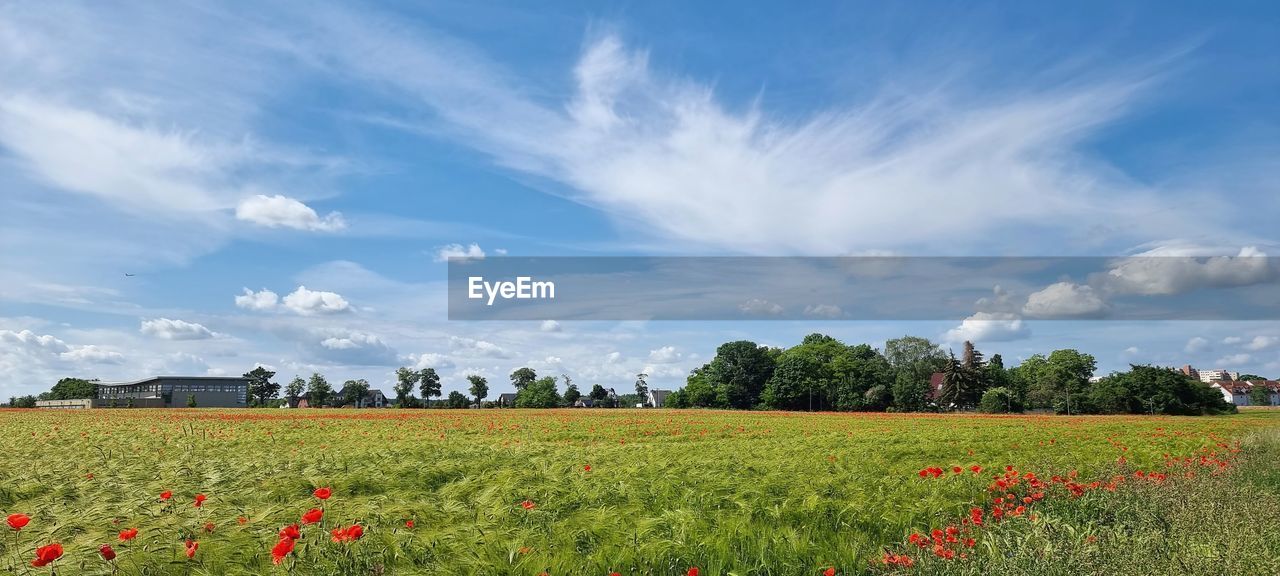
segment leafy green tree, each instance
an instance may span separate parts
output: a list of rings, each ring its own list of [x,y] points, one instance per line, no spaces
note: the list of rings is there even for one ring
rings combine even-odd
[[[272,378],[275,376],[276,372],[268,370],[261,366],[257,366],[252,370],[243,374],[243,377],[250,379],[248,390],[248,395],[250,400],[256,400],[258,406],[265,406],[268,401],[278,395],[281,387],[278,383],[272,382]]]
[[[406,367],[399,367],[396,371],[396,383],[393,387],[397,400],[397,405],[403,408],[408,406],[412,403],[411,399],[414,388],[419,380],[419,373]]]
[[[424,368],[418,372],[417,379],[419,383],[419,391],[424,401],[429,403],[431,399],[440,397],[442,393],[441,379],[434,368]]]
[[[473,375],[466,376],[470,384],[469,392],[475,399],[478,406],[488,394],[488,388],[487,381],[483,376]]]
[[[537,380],[538,377],[534,369],[527,367],[523,367],[513,371],[510,375],[510,380],[514,388],[519,392]]]
[[[454,409],[465,408],[470,404],[467,396],[457,391],[451,391],[447,398],[446,407]]]
[[[783,410],[812,410],[814,393],[822,394],[822,386],[825,381],[825,368],[814,355],[808,354],[796,347],[782,353],[761,395],[761,402],[769,408]],[[820,396],[819,400],[820,406],[822,400]]]
[[[664,408],[681,409],[690,407],[688,403],[687,396],[684,389],[680,389],[672,392],[667,397],[664,403]]]
[[[580,399],[582,395],[576,384],[573,383],[569,375],[565,374],[562,377],[566,384],[566,389],[563,395],[563,400],[565,405],[572,406]]]
[[[51,400],[90,399],[96,398],[98,385],[96,381],[92,381],[79,378],[69,378],[61,378],[51,389],[47,394],[42,395],[42,399]]]
[[[607,390],[601,384],[594,384],[588,396],[593,400],[597,402],[607,399],[609,395]]]
[[[1235,407],[1226,401],[1221,394],[1204,383],[1187,377],[1175,369],[1145,365],[1132,365],[1127,372],[1114,373],[1093,384],[1089,391],[1089,398],[1095,410],[1107,413],[1118,413],[1188,415],[1229,413],[1235,411]]]
[[[892,389],[888,386],[880,384],[867,389],[864,394],[863,409],[870,411],[883,411],[891,405],[893,400]]]
[[[370,389],[369,383],[362,379],[344,381],[343,392],[344,396],[341,400],[344,405],[352,405],[358,408],[362,407]]]
[[[1242,374],[1235,380],[1242,381],[1248,381],[1267,380],[1266,378],[1255,374],[1245,373],[1247,374]]]
[[[693,370],[687,378],[686,385],[683,389],[683,397],[682,402],[688,407],[704,408],[723,407],[719,400],[723,397],[712,384],[707,374],[709,365]]]
[[[1271,392],[1264,384],[1253,384],[1250,391],[1249,398],[1249,403],[1254,406],[1271,406]]]
[[[1007,388],[1001,387],[993,387],[984,392],[979,403],[978,409],[983,412],[990,413],[1004,413],[1019,412],[1022,410],[1021,405],[1017,403],[1014,393]]]
[[[34,395],[25,395],[15,398],[10,398],[9,406],[13,408],[35,408],[37,399]]]
[[[559,406],[562,400],[557,392],[555,377],[544,377],[536,380],[518,392],[514,405],[518,408],[553,408]]]
[[[981,353],[977,351],[972,342],[966,341],[964,345],[963,360],[959,361],[951,353],[943,370],[943,384],[937,399],[939,406],[950,407],[962,410],[976,408],[987,386],[986,378],[987,374]]]
[[[286,387],[285,391],[286,397],[291,401],[295,401],[302,396],[303,393],[306,386],[306,382],[301,377],[295,376]]]
[[[742,409],[754,407],[759,401],[765,385],[772,376],[775,365],[775,354],[767,348],[750,341],[743,340],[723,344],[717,349],[715,358],[710,362],[707,371],[708,379],[722,397],[721,402],[729,407]]]
[[[188,394],[186,402],[186,406],[189,408],[197,408],[197,402],[196,398],[194,394]]]
[[[324,406],[331,397],[333,393],[333,389],[324,376],[315,371],[311,376],[307,384],[307,395],[308,401],[311,406],[316,408]]]
[[[636,396],[640,398],[639,403],[647,405],[649,404],[648,399],[648,393],[649,391],[646,379],[649,374],[641,373],[636,374],[635,390]]]
[[[868,404],[875,395],[868,396],[867,392],[873,388],[879,386],[890,392],[893,381],[893,371],[885,357],[876,349],[866,344],[850,346],[842,346],[830,362],[830,374],[827,386],[832,390],[829,406],[837,410],[883,410],[888,406],[879,406],[878,400],[873,404]]]
[[[886,341],[884,356],[894,372],[893,394],[895,407],[900,410],[909,411],[923,410],[926,406],[930,391],[929,387],[932,374],[941,371],[945,365],[947,356],[938,345],[925,338],[908,336]]]

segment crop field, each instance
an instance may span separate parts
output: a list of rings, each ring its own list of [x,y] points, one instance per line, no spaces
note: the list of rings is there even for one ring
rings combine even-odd
[[[965,573],[1114,573],[1119,562],[1143,562],[1130,573],[1163,573],[1161,566],[1187,573],[1277,573],[1280,551],[1276,433],[1280,411],[1255,411],[1227,417],[1094,417],[788,413],[639,410],[144,410],[0,411],[0,512],[10,524],[1,526],[0,572],[16,574],[413,574],[626,575]]]

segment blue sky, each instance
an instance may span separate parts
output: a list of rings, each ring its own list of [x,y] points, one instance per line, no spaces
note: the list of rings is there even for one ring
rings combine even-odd
[[[1108,256],[1142,254],[1275,255],[1280,95],[1280,11],[1268,3],[1077,5],[919,3],[897,8],[871,3],[743,5],[739,3],[562,3],[534,10],[526,5],[305,3],[255,4],[184,2],[128,5],[46,2],[0,4],[0,389],[0,396],[38,392],[63,375],[125,379],[160,373],[239,374],[261,362],[288,377],[320,370],[336,381],[361,377],[385,388],[398,365],[436,366],[452,391],[471,373],[485,374],[502,392],[510,370],[521,365],[625,389],[641,370],[658,386],[675,387],[723,341],[741,338],[788,346],[813,330],[872,345],[908,332],[955,344],[967,336],[1011,360],[1069,345],[1095,354],[1104,372],[1135,362],[1200,365],[1280,375],[1280,322],[1070,322],[975,316],[964,322],[447,322],[443,255],[719,255]]]

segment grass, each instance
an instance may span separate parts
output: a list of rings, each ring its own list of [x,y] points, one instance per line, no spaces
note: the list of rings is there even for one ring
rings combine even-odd
[[[1276,573],[1280,534],[1274,529],[1280,480],[1280,411],[1257,411],[1215,418],[837,414],[638,410],[460,411],[97,410],[80,412],[0,411],[0,513],[27,513],[32,523],[16,534],[5,526],[0,571],[39,574],[49,570],[28,567],[36,546],[57,540],[67,552],[53,567],[64,574],[553,574],[683,574],[694,566],[704,575],[814,575],[831,566],[841,574],[893,572],[881,562],[886,552],[913,557],[911,572],[1079,574],[1152,573]],[[1116,492],[1093,490],[1077,498],[1053,482],[1026,515],[976,529],[958,523],[974,506],[990,507],[993,478],[1008,466],[1046,478],[1075,472],[1082,482],[1145,471],[1170,471],[1168,482],[1128,481]],[[975,546],[952,545],[965,558],[945,561],[907,541],[909,536],[949,525],[965,529]],[[311,507],[324,506],[321,526],[303,526],[297,549],[276,567],[270,554],[279,530]],[[357,542],[333,543],[328,530],[357,523],[366,529]],[[1171,457],[1204,456],[1231,465],[1169,465]],[[110,564],[96,554],[104,542],[120,555]],[[118,542],[119,530],[139,527],[137,540]],[[331,486],[335,496],[322,503],[311,490]],[[192,560],[183,553],[186,538],[201,542]],[[920,478],[919,471],[933,466],[945,470],[938,478]],[[209,495],[201,509],[191,505],[196,493]],[[157,496],[167,489],[175,496],[165,504]]]

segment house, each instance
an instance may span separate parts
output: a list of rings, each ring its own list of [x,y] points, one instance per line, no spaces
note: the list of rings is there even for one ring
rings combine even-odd
[[[284,402],[281,404],[280,408],[309,408],[310,406],[308,400],[302,397],[295,397],[293,398],[286,398]]]
[[[652,389],[648,391],[648,404],[657,409],[663,407],[667,398],[672,392],[668,390]]]
[[[574,407],[585,407],[587,408],[594,407],[596,401],[592,398],[587,396],[582,396],[574,403]]]
[[[517,396],[517,393],[500,393],[495,400],[495,405],[499,407],[514,407]]]
[[[249,378],[239,377],[186,376],[158,376],[135,381],[112,383],[98,383],[96,398],[86,399],[49,401],[37,401],[37,408],[76,408],[133,407],[161,408],[187,407],[191,401],[197,407],[217,407],[224,408],[247,407]]]
[[[1268,391],[1269,406],[1280,406],[1280,381],[1266,380],[1241,381],[1237,380],[1219,380],[1213,382],[1210,387],[1221,392],[1224,400],[1237,406],[1249,406],[1254,405],[1250,398],[1255,387],[1262,387]]]
[[[930,375],[929,390],[927,396],[931,400],[936,398],[940,395],[945,382],[945,373],[941,372],[935,372]]]
[[[371,389],[366,392],[363,398],[357,400],[354,407],[359,408],[382,408],[389,405],[388,399],[381,390]],[[347,395],[347,387],[345,386],[337,392],[336,398],[343,402],[346,402]]]

